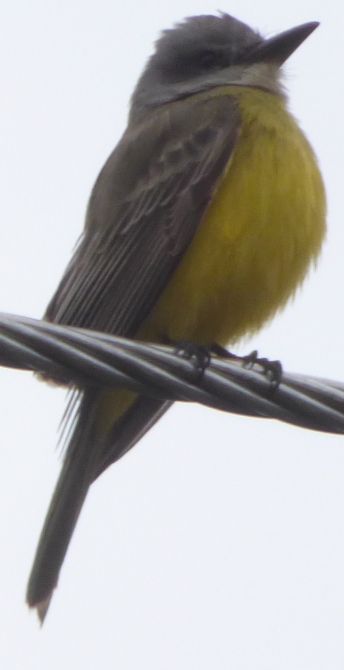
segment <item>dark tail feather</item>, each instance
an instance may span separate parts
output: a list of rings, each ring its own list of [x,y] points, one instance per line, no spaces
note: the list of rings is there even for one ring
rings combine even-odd
[[[78,419],[64,459],[63,465],[48,511],[39,541],[27,589],[27,602],[30,607],[36,607],[41,622],[43,623],[54,589],[57,585],[59,573],[71,538],[91,482],[90,478],[91,462],[94,457],[94,446],[92,436],[93,418],[95,403],[95,392],[86,392],[81,402]]]
[[[153,426],[169,408],[172,405],[172,401],[163,401],[154,397],[138,396],[128,410],[116,421],[103,443],[96,462],[94,472],[94,480],[106,469],[112,464],[126,454]]]
[[[107,467],[126,453],[154,424],[168,408],[171,403],[147,397],[138,397],[133,404],[115,424],[106,439],[97,442],[93,435],[93,423],[96,404],[96,392],[87,391],[82,398],[78,418],[64,461],[59,479],[44,523],[29,580],[27,591],[27,602],[30,607],[36,607],[40,622],[43,623],[55,588],[57,584],[60,570],[71,538],[90,485]]]

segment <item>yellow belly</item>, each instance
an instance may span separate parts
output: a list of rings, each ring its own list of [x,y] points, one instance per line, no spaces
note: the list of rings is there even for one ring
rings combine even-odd
[[[239,140],[215,195],[191,244],[157,304],[138,333],[137,338],[149,341],[188,339],[201,344],[217,343],[226,345],[256,331],[283,306],[302,282],[309,267],[317,258],[325,232],[326,205],[323,183],[313,151],[291,115],[286,110],[284,101],[277,96],[257,89],[234,86],[226,88],[226,94],[234,95],[238,101],[242,120]],[[105,433],[115,419],[131,402],[133,394],[107,391],[103,395],[99,408],[98,425]]]
[[[167,335],[172,339],[187,339],[206,344],[217,342],[223,345],[237,341],[242,336],[256,331],[281,308],[303,280],[310,265],[317,258],[325,232],[325,197],[323,183],[312,149],[291,115],[286,111],[284,101],[275,95],[257,89],[236,87],[226,89],[239,100],[242,121],[240,137],[229,165],[203,221],[183,259],[159,301],[139,334],[141,338],[155,340]]]

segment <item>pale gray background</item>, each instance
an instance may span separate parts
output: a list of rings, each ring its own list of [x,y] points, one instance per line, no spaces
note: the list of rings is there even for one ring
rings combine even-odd
[[[142,442],[93,486],[80,519],[44,628],[40,630],[34,613],[29,613],[24,603],[26,583],[43,519],[58,474],[57,427],[64,408],[64,393],[37,382],[30,374],[0,369],[0,525],[1,531],[0,580],[0,652],[2,668],[24,669],[219,670],[341,670],[344,666],[344,438],[314,433],[273,422],[234,417],[194,406],[175,406]],[[187,15],[216,12],[219,4],[211,1],[73,0],[3,0],[0,9],[1,91],[0,310],[40,317],[66,265],[81,229],[87,198],[97,173],[125,128],[128,99],[158,31]],[[291,106],[317,152],[327,188],[329,207],[329,234],[316,273],[312,274],[295,301],[242,351],[258,348],[262,355],[280,359],[286,369],[343,380],[343,279],[343,16],[339,0],[290,0],[286,2],[235,0],[220,7],[269,35],[309,20],[320,20],[322,25],[288,62],[286,82],[291,95]]]

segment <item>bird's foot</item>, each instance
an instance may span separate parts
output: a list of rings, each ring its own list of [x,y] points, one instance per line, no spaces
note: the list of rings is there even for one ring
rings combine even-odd
[[[219,357],[242,361],[245,368],[252,369],[255,364],[259,365],[263,368],[263,372],[274,388],[278,387],[281,381],[283,370],[281,362],[277,360],[271,361],[267,358],[259,357],[257,350],[252,351],[250,354],[243,356],[236,355],[215,342],[211,347],[210,350]]]

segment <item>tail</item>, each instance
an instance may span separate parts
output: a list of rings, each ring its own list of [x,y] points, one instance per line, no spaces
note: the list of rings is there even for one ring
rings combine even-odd
[[[85,391],[81,401],[77,422],[67,450],[62,468],[48,511],[39,541],[27,588],[27,602],[30,607],[36,608],[41,624],[44,621],[74,529],[89,488],[93,481],[110,465],[128,451],[161,416],[171,404],[157,399],[139,396],[135,400],[132,405],[115,423],[108,436],[100,440],[94,436],[94,420],[97,403],[97,391]]]

